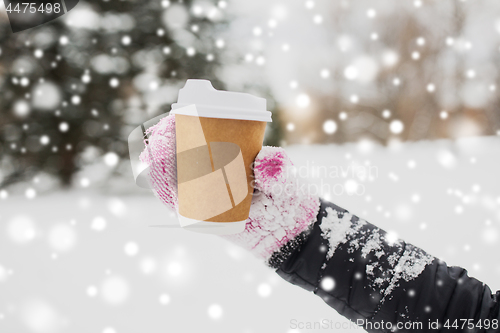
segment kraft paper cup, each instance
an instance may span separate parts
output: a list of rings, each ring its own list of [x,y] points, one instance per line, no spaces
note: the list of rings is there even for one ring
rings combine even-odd
[[[177,172],[179,209],[178,214],[180,225],[189,230],[206,233],[219,234],[231,234],[243,231],[249,214],[253,191],[252,183],[253,177],[252,163],[262,146],[266,125],[271,119],[271,114],[266,108],[266,100],[248,94],[215,90],[208,80],[188,80],[184,88],[180,90],[178,103],[173,104],[171,113],[175,114],[176,128]]]

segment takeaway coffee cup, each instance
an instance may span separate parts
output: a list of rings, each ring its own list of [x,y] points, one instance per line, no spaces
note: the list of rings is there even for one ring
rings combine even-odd
[[[178,197],[179,207],[178,214],[180,226],[193,231],[216,234],[233,234],[243,231],[249,214],[253,191],[252,181],[253,177],[252,163],[262,146],[266,124],[271,121],[271,112],[266,110],[266,100],[246,93],[220,91],[213,88],[210,81],[189,79],[179,93],[177,103],[172,104],[171,114],[175,114],[176,131]]]

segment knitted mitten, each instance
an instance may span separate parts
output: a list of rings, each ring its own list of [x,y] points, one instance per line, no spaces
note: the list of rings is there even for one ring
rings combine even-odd
[[[316,220],[320,205],[319,198],[304,191],[304,183],[298,176],[290,160],[282,148],[265,146],[258,154],[254,163],[254,192],[249,217],[246,222],[245,230],[237,234],[221,236],[249,250],[256,256],[262,259],[271,267],[278,267],[306,238],[312,226]],[[150,175],[153,191],[157,198],[170,208],[178,211],[176,165],[175,116],[171,115],[163,118],[155,125],[146,130],[148,138],[146,148],[140,156],[140,160],[150,166]]]

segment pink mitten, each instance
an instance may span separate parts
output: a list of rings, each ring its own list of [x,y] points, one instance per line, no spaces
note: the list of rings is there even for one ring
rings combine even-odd
[[[467,276],[467,270],[454,266],[448,267],[445,262],[436,258],[417,247],[402,240],[395,240],[385,231],[337,206],[333,203],[319,200],[317,196],[308,194],[309,186],[303,186],[284,150],[280,148],[263,147],[254,161],[255,188],[250,213],[243,232],[223,237],[246,248],[276,270],[277,274],[289,282],[316,294],[342,315],[371,332],[390,332],[405,327],[423,327],[414,324],[451,322],[457,318],[465,318],[469,321],[476,319],[480,323],[498,323],[500,290],[495,294],[483,283]],[[162,119],[158,124],[148,129],[149,144],[139,159],[151,166],[150,176],[155,193],[162,202],[173,209],[177,209],[177,197],[175,119],[173,115]],[[497,330],[494,325],[492,332]]]
[[[302,191],[301,180],[296,173],[292,163],[282,148],[265,146],[258,154],[254,163],[255,188],[249,217],[246,222],[245,230],[237,234],[221,236],[247,249],[259,258],[264,259],[267,265],[277,267],[295,249],[304,241],[310,229],[316,220],[320,205],[320,201],[318,197]],[[147,130],[148,140],[147,147],[140,156],[141,161],[151,166],[150,177],[155,195],[166,205],[172,209],[178,211],[176,167],[175,116],[169,115]]]

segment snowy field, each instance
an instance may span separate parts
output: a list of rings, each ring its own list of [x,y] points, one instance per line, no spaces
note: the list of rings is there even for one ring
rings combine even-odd
[[[270,332],[276,333],[362,331],[358,329],[295,329],[294,323],[311,323],[326,319],[334,325],[348,322],[316,296],[284,281],[250,254],[215,236],[192,233],[175,227],[176,218],[148,192],[134,187],[131,179],[124,179],[131,191],[109,189],[104,193],[91,188],[38,194],[35,198],[11,195],[0,201],[0,332],[17,333],[27,332],[42,333],[55,332],[92,333],[229,332],[233,333]],[[323,190],[323,195],[351,212],[444,260],[450,265],[457,265],[468,269],[470,275],[488,284],[492,290],[500,289],[500,233],[500,137],[484,137],[459,140],[394,144],[385,148],[367,143],[332,146],[291,146],[286,148],[297,166],[311,177],[310,182]]]

